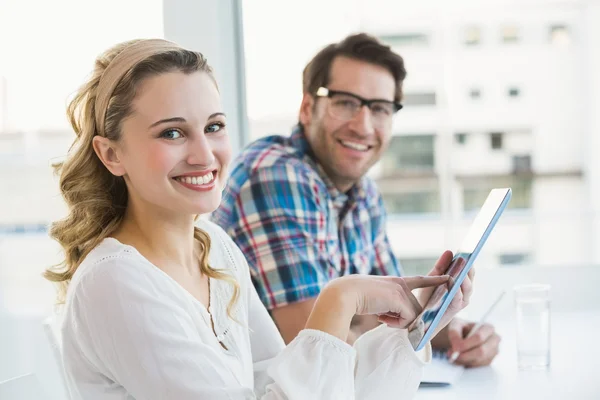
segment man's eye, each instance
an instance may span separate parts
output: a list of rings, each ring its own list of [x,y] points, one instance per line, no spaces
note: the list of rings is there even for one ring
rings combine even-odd
[[[337,103],[337,105],[347,108],[354,109],[352,108],[357,108],[358,106],[356,103],[356,102],[349,100],[338,100]]]
[[[376,114],[383,115],[390,115],[392,114],[392,110],[391,107],[386,106],[377,104],[371,107],[372,112]]]
[[[172,140],[181,138],[183,136],[181,132],[179,130],[173,129],[169,129],[164,131],[163,131],[160,136],[162,138],[168,139]]]

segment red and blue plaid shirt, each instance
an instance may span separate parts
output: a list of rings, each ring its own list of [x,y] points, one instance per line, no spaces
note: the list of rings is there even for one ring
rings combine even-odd
[[[386,217],[382,198],[373,181],[366,176],[347,193],[338,191],[314,159],[301,127],[297,126],[290,137],[272,136],[258,140],[242,151],[233,164],[230,177],[220,207],[210,217],[230,235],[245,255],[250,266],[252,279],[262,301],[268,310],[315,297],[332,278],[349,274],[400,275],[400,267],[391,249],[385,228]]]

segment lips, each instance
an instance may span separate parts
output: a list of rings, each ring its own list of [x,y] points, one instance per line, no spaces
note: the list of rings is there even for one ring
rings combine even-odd
[[[363,143],[355,141],[349,140],[341,140],[343,139],[337,141],[343,146],[350,149],[362,152],[366,152],[370,150],[373,146]]]

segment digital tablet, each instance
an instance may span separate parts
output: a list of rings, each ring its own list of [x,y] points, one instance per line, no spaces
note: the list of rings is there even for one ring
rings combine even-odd
[[[456,253],[446,273],[454,279],[450,285],[442,285],[435,288],[418,318],[422,318],[424,325],[424,335],[415,350],[421,350],[431,338],[444,313],[467,275],[473,263],[510,199],[513,191],[509,188],[497,188],[491,190],[482,207],[473,222],[464,240]]]

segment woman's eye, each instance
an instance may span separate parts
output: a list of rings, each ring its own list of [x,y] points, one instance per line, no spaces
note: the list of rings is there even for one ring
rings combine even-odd
[[[220,122],[216,122],[216,123],[209,124],[205,129],[205,132],[208,133],[215,133],[221,130],[225,127],[225,124]]]
[[[179,131],[175,129],[170,129],[161,133],[161,138],[164,138],[172,140],[181,138],[183,136],[180,131]]]

